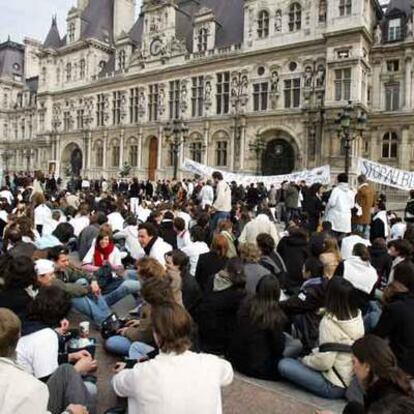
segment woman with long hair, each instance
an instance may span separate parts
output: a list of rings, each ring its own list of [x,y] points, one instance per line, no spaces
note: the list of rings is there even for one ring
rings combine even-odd
[[[277,363],[283,358],[283,352],[285,348],[285,337],[283,330],[287,319],[279,304],[280,295],[281,291],[278,280],[275,276],[269,274],[263,277],[257,285],[256,294],[249,300],[242,304],[238,313],[237,323],[228,352],[228,358],[234,367],[240,372],[246,375],[261,379],[272,380],[278,379]]]
[[[319,334],[319,349],[307,356],[301,361],[289,358],[282,359],[277,367],[281,376],[321,397],[330,399],[343,398],[347,387],[351,384],[352,376],[352,361],[350,353],[344,352],[339,349],[345,346],[349,346],[364,335],[364,327],[361,312],[353,301],[353,285],[343,278],[336,276],[329,281],[325,306],[326,312],[320,323]],[[327,350],[324,347],[336,345]]]

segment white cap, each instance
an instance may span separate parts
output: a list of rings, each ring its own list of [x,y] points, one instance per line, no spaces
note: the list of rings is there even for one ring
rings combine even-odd
[[[40,259],[35,261],[35,268],[37,276],[41,276],[55,271],[55,267],[54,262],[44,259]]]

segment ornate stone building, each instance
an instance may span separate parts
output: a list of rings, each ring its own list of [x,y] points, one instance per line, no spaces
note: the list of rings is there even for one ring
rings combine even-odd
[[[414,158],[412,136],[414,128],[412,74],[412,55],[414,47],[411,4],[408,0],[394,0],[384,9],[374,0],[146,0],[136,20],[134,0],[78,0],[76,6],[69,11],[65,37],[60,35],[55,18],[44,43],[25,38],[24,45],[6,41],[0,45],[0,148],[3,165],[10,170],[39,169],[63,174],[69,170],[93,177],[116,175],[125,162],[131,165],[136,176],[153,179],[172,176],[174,154],[171,142],[165,137],[164,128],[171,119],[182,118],[189,128],[189,134],[181,148],[180,161],[185,157],[223,169],[270,174],[278,174],[329,163],[335,171],[343,168],[344,158],[343,144],[338,137],[335,119],[344,106],[351,100],[356,114],[367,113],[369,121],[364,135],[355,137],[352,150],[355,157],[360,155],[409,169]]]

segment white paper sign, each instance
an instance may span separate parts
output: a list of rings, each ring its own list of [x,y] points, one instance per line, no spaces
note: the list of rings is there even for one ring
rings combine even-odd
[[[406,171],[395,168],[369,160],[363,158],[359,158],[358,163],[358,174],[362,174],[366,176],[368,180],[384,185],[408,191],[414,188],[414,172]]]
[[[185,159],[181,167],[182,170],[188,172],[199,175],[203,177],[210,177],[214,171],[219,171],[223,176],[225,181],[230,182],[234,181],[240,184],[247,185],[253,183],[264,183],[265,186],[269,188],[272,184],[278,186],[284,181],[295,182],[305,181],[309,185],[316,183],[320,183],[326,185],[330,184],[330,166],[328,165],[310,170],[306,170],[285,175],[269,176],[257,176],[232,173],[204,165],[188,159]]]

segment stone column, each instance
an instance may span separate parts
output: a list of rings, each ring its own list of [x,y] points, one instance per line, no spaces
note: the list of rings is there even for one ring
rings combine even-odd
[[[138,134],[138,147],[137,164],[137,168],[140,169],[142,168],[142,153],[143,135],[142,128],[140,128]]]
[[[235,162],[235,149],[236,131],[236,127],[237,123],[234,119],[233,121],[233,125],[231,129],[230,145],[230,149],[229,153],[230,157],[230,163],[229,167],[231,172],[234,172]]]
[[[411,110],[411,106],[412,82],[412,61],[411,56],[407,56],[405,60],[405,78],[404,87],[405,93],[404,110],[408,111]]]
[[[373,109],[380,109],[381,105],[381,83],[380,79],[381,73],[381,68],[382,62],[380,61],[374,61],[373,64],[373,86],[371,90],[371,100]]]
[[[162,167],[162,154],[163,138],[164,134],[162,125],[160,124],[158,131],[158,142],[157,161],[157,168],[159,171]]]
[[[104,132],[103,141],[103,170],[106,171],[107,165],[107,137],[108,135],[106,131]]]
[[[240,170],[244,169],[245,154],[246,142],[246,120],[244,117],[241,121],[241,127],[240,134],[241,132],[240,143]],[[261,160],[258,161],[261,162]]]
[[[87,168],[90,173],[91,166],[91,162],[92,146],[92,132],[90,131],[88,132],[87,141],[88,150],[87,159]]]
[[[401,138],[401,142],[399,146],[400,153],[399,154],[399,168],[400,168],[404,170],[410,170],[410,162],[411,154],[409,142],[410,135],[410,131],[409,126],[405,125],[402,129]]]
[[[123,165],[124,147],[124,131],[122,128],[121,132],[120,141],[120,151],[119,164],[119,168],[122,169]]]
[[[209,121],[206,120],[204,124],[204,144],[205,148],[204,155],[204,164],[207,165],[208,165],[209,159],[209,133],[210,125]]]

